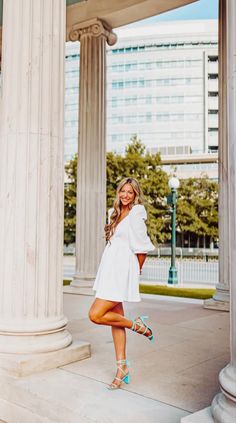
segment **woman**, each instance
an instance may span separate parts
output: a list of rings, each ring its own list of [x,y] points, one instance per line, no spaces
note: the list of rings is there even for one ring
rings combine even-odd
[[[125,178],[120,183],[117,188],[116,198],[114,202],[114,208],[109,211],[109,224],[105,226],[106,239],[108,242],[104,251],[98,271],[93,289],[96,291],[95,300],[89,312],[89,317],[91,321],[97,324],[107,325],[111,326],[116,355],[117,365],[117,374],[108,389],[116,389],[120,387],[122,382],[129,383],[130,378],[126,356],[126,334],[125,329],[127,328],[145,336],[150,340],[154,342],[154,337],[151,328],[147,326],[145,322],[146,316],[137,317],[136,319],[130,320],[124,316],[123,301],[135,302],[140,301],[139,286],[139,278],[146,256],[147,252],[155,248],[147,235],[145,221],[147,217],[143,204],[142,191],[137,181],[133,178]]]

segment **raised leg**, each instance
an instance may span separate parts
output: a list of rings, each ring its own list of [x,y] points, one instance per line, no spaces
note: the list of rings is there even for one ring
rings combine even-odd
[[[111,301],[105,300],[98,298],[96,298],[90,309],[89,313],[89,317],[91,321],[97,324],[106,325],[114,327],[118,327],[131,329],[138,333],[146,336],[147,337],[151,337],[152,333],[151,329],[144,324],[140,326],[136,318],[135,321],[135,325],[132,320],[128,319],[124,316],[114,311],[114,307],[122,303]]]

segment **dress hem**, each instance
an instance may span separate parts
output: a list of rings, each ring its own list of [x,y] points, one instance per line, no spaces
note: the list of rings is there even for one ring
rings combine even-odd
[[[114,299],[109,298],[108,300],[108,298],[104,298],[100,296],[96,295],[95,294],[95,298],[96,298],[108,301],[119,302],[141,302],[141,298],[136,300],[124,299],[116,299],[112,298]]]

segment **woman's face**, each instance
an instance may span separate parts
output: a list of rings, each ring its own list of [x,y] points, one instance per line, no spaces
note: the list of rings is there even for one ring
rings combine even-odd
[[[131,185],[127,183],[127,184],[124,185],[119,192],[119,198],[123,206],[127,206],[133,202],[135,197],[135,193]]]

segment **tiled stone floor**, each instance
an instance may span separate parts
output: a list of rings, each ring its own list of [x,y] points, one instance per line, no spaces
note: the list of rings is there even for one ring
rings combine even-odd
[[[126,390],[192,412],[208,406],[215,394],[219,391],[218,376],[219,372],[229,361],[229,313],[204,309],[201,303],[195,304],[177,301],[158,299],[156,296],[154,300],[145,298],[141,303],[126,304],[125,308],[127,316],[131,317],[142,314],[148,314],[157,339],[153,345],[147,339],[127,330],[127,343],[128,357],[131,363],[131,384],[123,388]],[[64,310],[69,319],[69,329],[74,335],[82,340],[89,341],[92,346],[92,355],[90,359],[67,365],[64,369],[83,376],[107,383],[111,381],[115,370],[113,345],[110,328],[92,324],[87,318],[87,311],[94,298],[86,296],[65,294],[64,299],[65,303]]]
[[[229,313],[204,309],[201,303],[160,297],[144,297],[142,302],[124,305],[126,314],[130,318],[142,314],[150,316],[150,322],[157,339],[153,345],[146,338],[127,330],[127,354],[131,364],[131,383],[114,392],[109,391],[105,387],[112,381],[115,371],[115,363],[114,350],[110,328],[92,324],[87,316],[93,296],[72,294],[68,289],[64,296],[64,311],[69,320],[68,327],[74,339],[91,343],[92,354],[90,358],[47,371],[23,377],[9,382],[8,390],[3,386],[10,404],[7,412],[1,412],[0,417],[8,423],[95,423],[173,423],[179,423],[182,417],[208,406],[219,389],[218,378],[219,371],[229,362]],[[78,288],[74,288],[71,292],[78,293]],[[14,414],[11,408],[14,404]]]

